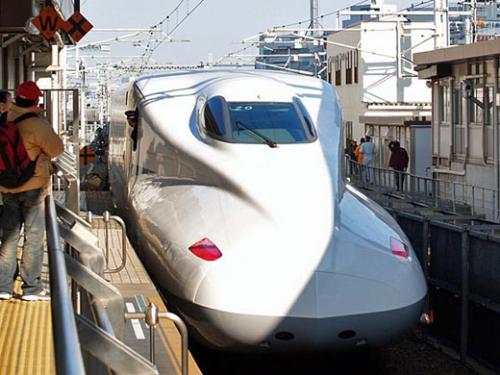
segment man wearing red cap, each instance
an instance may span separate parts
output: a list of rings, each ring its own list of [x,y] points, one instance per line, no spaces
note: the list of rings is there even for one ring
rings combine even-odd
[[[44,198],[49,192],[51,169],[51,158],[55,157],[62,153],[64,149],[62,141],[54,131],[50,125],[42,116],[43,109],[38,107],[39,98],[43,95],[35,82],[27,81],[20,84],[15,94],[15,103],[10,106],[7,117],[7,121],[11,122],[26,114],[36,114],[17,122],[17,130],[21,137],[29,158],[37,161],[33,176],[20,187],[10,189],[0,186],[0,191],[3,195],[4,205],[2,220],[3,232],[0,250],[0,299],[10,299],[12,295],[13,280],[16,270],[16,252],[20,234],[21,225],[24,224],[24,242],[20,273],[23,283],[22,288],[23,292],[22,299],[28,301],[49,299],[41,283],[41,276],[43,253],[43,242],[45,229]]]

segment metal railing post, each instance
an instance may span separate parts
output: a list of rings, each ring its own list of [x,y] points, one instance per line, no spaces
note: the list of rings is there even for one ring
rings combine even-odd
[[[456,213],[456,195],[455,188],[455,184],[452,180],[451,184],[452,186],[452,208],[454,213]]]
[[[475,215],[475,188],[476,187],[472,186],[472,215]]]
[[[105,270],[104,272],[108,274],[113,273],[118,273],[126,267],[127,259],[127,236],[126,227],[125,223],[122,218],[118,216],[112,215],[107,211],[104,211],[102,216],[93,215],[91,211],[87,211],[87,223],[91,226],[94,219],[102,219],[105,224],[105,266]],[[122,259],[121,264],[117,267],[113,269],[109,269],[109,255],[110,251],[109,238],[109,225],[112,220],[116,222],[120,225],[122,232],[121,240],[122,244]]]
[[[145,314],[145,323],[148,325],[150,333],[150,361],[154,364],[156,364],[155,359],[155,353],[156,349],[155,344],[155,333],[156,327],[159,321],[158,309],[156,305],[150,302],[146,309]]]
[[[155,364],[155,346],[154,342],[155,338],[155,330],[159,322],[159,319],[167,319],[173,322],[176,326],[181,336],[181,371],[182,375],[188,375],[189,366],[188,347],[188,331],[186,325],[178,315],[168,312],[158,312],[158,308],[155,304],[150,302],[145,312],[125,313],[125,319],[144,319],[150,330],[150,358],[152,363]]]
[[[103,214],[103,219],[105,226],[105,252],[106,268],[110,267],[109,266],[109,255],[110,251],[109,244],[109,228],[110,216],[109,211],[104,211]]]
[[[45,200],[47,243],[49,258],[49,265],[51,296],[51,305],[55,356],[57,374],[62,375],[69,375],[85,374],[85,369],[76,326],[74,318],[74,310],[69,298],[69,291],[66,276],[67,275],[64,254],[61,248],[55,205],[52,196],[48,195]]]
[[[467,359],[468,345],[468,336],[469,328],[468,323],[469,285],[469,261],[468,257],[469,253],[469,235],[468,231],[463,231],[461,239],[461,313],[460,346],[460,357],[463,363],[466,363]]]

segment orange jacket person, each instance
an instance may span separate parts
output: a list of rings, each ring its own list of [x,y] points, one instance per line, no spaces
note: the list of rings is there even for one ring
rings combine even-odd
[[[361,152],[361,147],[365,140],[366,139],[362,138],[360,140],[360,144],[356,147],[355,151],[355,155],[357,159],[357,163],[360,164],[364,163],[363,162],[363,158],[364,158],[362,153]]]

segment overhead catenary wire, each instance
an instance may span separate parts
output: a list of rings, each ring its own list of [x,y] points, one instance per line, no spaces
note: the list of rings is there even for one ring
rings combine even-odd
[[[158,22],[154,24],[149,28],[154,29],[161,28],[166,21],[167,25],[167,34],[168,32],[168,22],[171,16],[179,10],[183,3],[187,2],[189,7],[189,1],[185,0],[181,0],[171,11]],[[153,38],[153,33],[154,32],[150,31],[148,41],[146,45],[145,49],[140,58],[143,60],[144,67],[149,61],[153,52],[152,48]]]
[[[150,42],[147,44],[146,49],[143,55],[143,61],[142,66],[147,66],[153,54],[165,41],[169,39],[174,32],[200,7],[205,0],[199,0],[192,9],[188,8],[186,13],[184,17],[176,22],[176,24],[171,30],[167,30],[163,38],[161,38],[153,47]],[[180,6],[187,0],[181,0],[175,8],[165,17],[158,23],[156,27],[162,27],[160,26],[170,18],[170,16],[179,11]],[[152,38],[152,33],[150,33],[150,41]],[[187,3],[189,8],[189,1],[188,3]]]
[[[319,15],[318,16],[313,18],[314,20],[318,20],[326,17],[334,15],[343,10],[349,9],[353,6],[361,5],[369,2],[369,0],[363,0],[358,2],[342,8],[337,9],[333,11]],[[277,28],[282,28],[299,25],[297,26],[299,26],[305,23],[310,23],[311,19],[312,18],[308,18],[303,20],[288,24],[274,26],[272,29]]]

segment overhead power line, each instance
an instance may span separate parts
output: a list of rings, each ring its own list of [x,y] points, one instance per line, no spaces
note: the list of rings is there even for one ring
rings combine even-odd
[[[171,36],[187,19],[192,14],[200,7],[205,0],[199,0],[193,8],[189,10],[189,1],[185,0],[181,0],[175,8],[166,16],[160,21],[151,28],[163,27],[161,26],[169,20],[174,13],[178,12],[183,3],[187,1],[187,6],[188,6],[186,14],[181,19],[177,19],[176,23],[172,29],[167,31],[161,39],[154,44],[153,43],[153,34],[151,31],[149,39],[144,52],[142,56],[143,61],[142,66],[147,66],[154,52],[167,40],[171,37]]]
[[[348,9],[353,6],[361,5],[369,2],[369,0],[363,0],[353,4],[324,14],[318,15],[319,16],[312,18],[316,21],[332,15],[334,15],[341,11]],[[309,18],[296,22],[288,24],[275,26],[272,28],[283,28],[292,26],[301,25],[305,23],[308,24],[312,21],[310,17]]]

